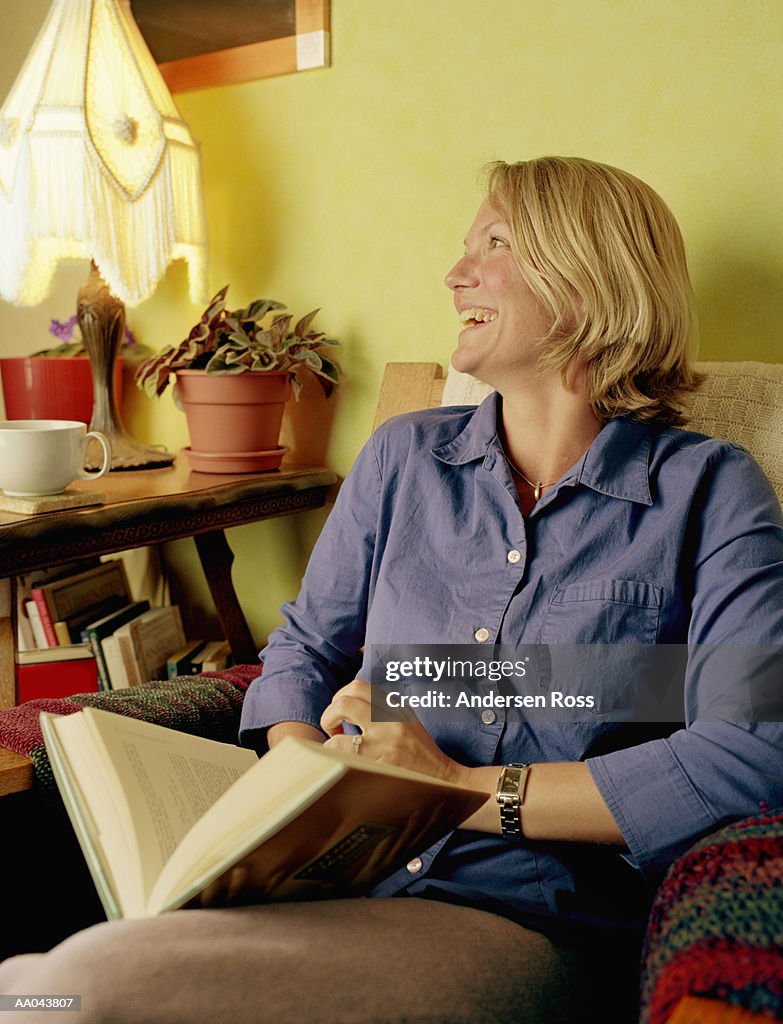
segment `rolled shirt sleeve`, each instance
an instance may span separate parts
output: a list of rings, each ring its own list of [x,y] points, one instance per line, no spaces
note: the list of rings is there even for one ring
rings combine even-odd
[[[377,537],[380,488],[380,472],[372,438],[364,447],[343,484],[314,549],[296,600],[283,605],[284,624],[274,631],[261,655],[263,675],[251,684],[244,703],[240,727],[240,742],[263,750],[265,729],[276,722],[295,721],[319,727],[320,716],[336,691],[353,677],[361,661],[360,649],[364,641],[368,602],[373,578],[372,566],[378,552]]]
[[[645,872],[660,869],[688,848],[695,838],[727,822],[783,803],[783,670],[783,531],[779,504],[769,482],[749,455],[736,445],[717,451],[708,464],[694,506],[695,557],[689,570],[692,575],[689,638],[690,656],[685,685],[686,728],[669,737],[588,759],[588,766],[627,843],[630,861]],[[752,720],[753,689],[762,664],[766,702],[757,722]],[[732,718],[735,707],[738,720],[720,720],[723,713]]]

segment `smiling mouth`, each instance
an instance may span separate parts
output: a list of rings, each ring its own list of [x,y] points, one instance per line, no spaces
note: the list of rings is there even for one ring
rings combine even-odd
[[[478,307],[470,307],[463,310],[460,314],[460,320],[467,327],[473,327],[492,322],[497,319],[498,313],[494,310]]]

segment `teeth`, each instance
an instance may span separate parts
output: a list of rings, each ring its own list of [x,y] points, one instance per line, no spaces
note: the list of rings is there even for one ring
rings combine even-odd
[[[464,323],[470,321],[474,321],[480,323],[492,322],[496,319],[498,315],[496,311],[488,309],[474,307],[470,307],[462,311],[460,315],[460,320]]]

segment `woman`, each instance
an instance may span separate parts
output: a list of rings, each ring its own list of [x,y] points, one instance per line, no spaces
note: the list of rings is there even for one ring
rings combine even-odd
[[[584,160],[551,158],[489,168],[487,197],[465,239],[465,252],[446,277],[462,326],[452,364],[496,389],[480,407],[427,410],[383,425],[361,452],[314,551],[299,595],[263,653],[264,673],[249,689],[243,713],[242,741],[262,751],[292,733],[460,783],[491,795],[458,829],[375,888],[372,899],[176,913],[155,921],[104,924],[70,940],[43,959],[19,958],[0,969],[3,991],[82,991],[92,998],[95,1019],[178,1020],[166,977],[192,993],[187,1020],[229,1015],[246,1020],[351,1021],[567,1021],[598,1012],[604,1020],[634,1019],[634,969],[649,899],[662,870],[698,836],[783,798],[780,725],[708,719],[718,644],[779,645],[783,639],[783,524],[771,487],[748,455],[734,445],[681,431],[684,397],[700,383],[690,364],[694,331],[691,294],[681,236],[670,211],[648,186],[625,172]],[[588,720],[532,723],[498,711],[457,721],[433,712],[408,721],[373,721],[368,683],[373,644],[469,644],[490,654],[495,645],[699,645],[684,684],[688,727]],[[144,994],[130,999],[127,991],[140,973]],[[362,730],[360,741],[344,734],[346,721]],[[495,794],[501,774],[507,786],[500,802]]]
[[[378,887],[376,895],[423,895],[489,907],[562,941],[642,929],[652,886],[663,869],[699,836],[783,798],[780,725],[694,720],[678,731],[674,724],[527,724],[498,712],[494,721],[453,722],[436,711],[414,724],[371,721],[369,684],[373,644],[692,645],[695,651],[685,681],[685,707],[704,716],[726,694],[720,645],[779,645],[783,639],[783,529],[774,491],[748,454],[732,444],[681,431],[683,400],[701,382],[690,365],[696,328],[682,236],[669,209],[647,185],[623,171],[582,160],[551,158],[489,168],[487,197],[465,239],[465,253],[445,278],[463,326],[451,364],[493,386],[497,392],[476,409],[436,409],[404,416],[383,426],[360,454],[315,550],[299,596],[264,652],[264,671],[244,702],[243,738],[261,749],[291,732],[351,750],[340,723],[353,722],[362,729],[361,756],[405,765],[492,794],[463,830],[415,858],[419,871],[402,870]],[[520,812],[521,844],[502,837],[496,790],[500,765],[528,762]]]
[[[669,738],[630,747],[627,731],[549,730],[533,737],[517,723],[482,723],[483,746],[473,733],[430,737],[420,726],[370,722],[368,684],[344,679],[369,679],[369,652],[361,663],[360,647],[386,643],[617,644],[779,644],[783,638],[783,532],[772,488],[749,456],[735,445],[673,429],[684,420],[682,399],[700,383],[690,364],[694,330],[691,294],[681,236],[671,212],[647,185],[622,171],[582,160],[554,158],[490,167],[487,198],[466,238],[466,252],[445,279],[464,327],[451,363],[497,389],[478,409],[438,409],[402,417],[381,428],[361,453],[317,546],[299,596],[264,653],[264,676],[252,686],[244,707],[243,736],[261,747],[292,731],[350,749],[351,739],[338,733],[343,719],[362,727],[361,755],[393,761],[494,793],[499,763],[529,761],[521,826],[526,839],[625,845],[625,857],[606,851],[606,863],[630,862],[647,873],[664,867],[698,835],[783,796],[780,773],[771,771],[767,732],[724,723],[695,724]],[[704,707],[709,676],[703,657],[686,682],[689,707]],[[494,796],[466,827],[495,835],[501,830]],[[550,897],[545,906],[563,919]]]

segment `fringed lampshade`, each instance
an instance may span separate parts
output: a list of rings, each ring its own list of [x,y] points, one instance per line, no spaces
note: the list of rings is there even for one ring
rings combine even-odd
[[[137,304],[150,296],[172,259],[188,260],[191,301],[202,302],[206,291],[206,230],[202,196],[199,151],[132,17],[128,0],[56,0],[0,113],[0,297],[17,305],[34,305],[47,296],[58,260],[65,258],[90,258],[93,270],[78,299],[79,322],[93,368],[95,403],[91,428],[109,435],[114,454],[113,469],[171,463],[172,455],[140,445],[125,433],[111,388],[113,364],[125,322],[122,303]]]

